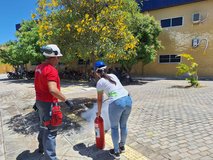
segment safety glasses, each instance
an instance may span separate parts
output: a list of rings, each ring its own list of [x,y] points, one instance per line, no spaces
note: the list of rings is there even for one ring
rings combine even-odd
[[[55,53],[53,54],[58,55],[58,51],[54,51],[51,47],[46,46],[42,46],[40,50],[42,52],[46,52],[44,53],[50,54]]]

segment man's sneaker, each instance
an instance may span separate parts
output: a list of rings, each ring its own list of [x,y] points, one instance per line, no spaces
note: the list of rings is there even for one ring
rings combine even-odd
[[[42,154],[44,153],[44,150],[40,149],[38,149],[38,152]]]
[[[34,152],[41,154],[45,153],[44,152],[44,151],[40,149],[36,149]]]
[[[120,158],[120,153],[115,153],[114,149],[110,149],[109,152],[109,154],[113,156],[114,158],[119,160]]]
[[[124,146],[120,146],[120,153],[125,153],[125,147]]]

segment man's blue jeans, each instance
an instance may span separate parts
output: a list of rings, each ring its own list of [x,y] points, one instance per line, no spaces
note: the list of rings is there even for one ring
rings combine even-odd
[[[46,121],[50,119],[51,103],[46,102],[36,101],[36,107],[37,105],[40,121],[40,130],[38,136],[39,145],[39,149],[44,151],[44,154],[45,160],[57,160],[56,153],[56,140],[57,132],[56,128],[52,129],[48,128],[43,125],[43,121]]]
[[[124,146],[126,142],[127,134],[127,121],[131,111],[132,107],[132,100],[130,96],[126,96],[116,100],[109,105],[109,116],[111,127],[111,135],[114,147],[114,151],[117,152],[119,152],[119,130],[118,128],[120,124],[120,146]]]
[[[43,149],[44,150],[44,154],[45,160],[57,160],[56,153],[56,149],[55,151],[56,145],[56,141],[57,131],[51,132],[52,131],[46,128],[42,128],[41,126],[40,131],[38,137],[39,145],[40,149]]]

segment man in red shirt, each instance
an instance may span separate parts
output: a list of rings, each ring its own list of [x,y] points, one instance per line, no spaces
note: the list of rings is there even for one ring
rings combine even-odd
[[[54,106],[58,106],[58,99],[65,103],[70,107],[72,107],[72,102],[67,100],[67,98],[61,93],[60,88],[60,80],[57,69],[54,67],[58,64],[60,56],[63,56],[60,51],[60,50],[57,45],[53,44],[49,44],[49,45],[42,47],[41,50],[46,58],[46,60],[41,64],[36,67],[35,72],[35,78],[34,82],[36,95],[36,106],[38,110],[40,121],[40,129],[38,137],[39,145],[39,152],[42,153],[44,152],[44,156],[45,160],[57,160],[56,153],[56,149],[55,151],[56,146],[57,126],[54,126],[48,123],[48,125],[44,122],[50,122],[52,115],[52,109]]]

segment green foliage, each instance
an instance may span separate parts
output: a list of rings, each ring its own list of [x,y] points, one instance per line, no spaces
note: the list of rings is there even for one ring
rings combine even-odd
[[[37,18],[37,21],[24,21],[21,25],[20,31],[16,33],[17,37],[17,41],[8,43],[5,48],[0,50],[0,58],[2,57],[3,61],[12,65],[25,64],[29,62],[40,62],[43,56],[39,52],[40,46],[50,43],[58,44],[63,54],[63,62],[69,63],[73,60],[81,59],[93,62],[97,59],[102,59],[110,63],[120,63],[129,71],[131,70],[132,66],[140,60],[143,60],[144,64],[150,63],[155,59],[157,50],[161,47],[157,37],[161,30],[159,24],[150,16],[141,14],[135,1],[136,0],[94,0],[90,1],[86,0],[74,0],[70,1],[64,0],[53,0],[49,1],[43,0],[38,0],[37,15],[33,13],[32,18]]]
[[[132,58],[132,59],[120,62],[124,68],[125,68],[129,71],[131,70],[132,66],[141,60],[142,60],[143,64],[143,66],[154,61],[157,55],[157,52],[162,46],[158,38],[159,35],[162,30],[162,29],[159,23],[152,17],[148,15],[145,15],[140,13],[135,10],[130,16],[129,14],[129,28],[133,34],[138,40],[137,48],[136,49],[137,56],[133,57]],[[143,72],[143,67],[142,70]]]
[[[179,63],[177,67],[176,68],[178,69],[177,74],[178,76],[186,74],[189,74],[187,75],[190,76],[185,79],[192,85],[190,86],[195,86],[195,87],[199,86],[197,71],[198,73],[198,64],[195,62],[193,57],[189,54],[180,54],[181,57],[186,59],[190,64],[189,65],[184,63]]]
[[[0,65],[4,63],[2,61],[0,57]],[[1,53],[1,48],[0,51]]]
[[[30,20],[32,21],[25,21],[21,24],[21,28],[20,29],[16,34],[18,40],[17,43],[17,52],[19,52],[21,58],[22,57],[24,61],[24,64],[31,62],[33,63],[36,62],[40,62],[43,60],[43,56],[40,53],[40,47],[38,44],[39,37],[38,32],[38,26],[36,21]]]
[[[16,47],[17,42],[14,42],[11,41],[7,42],[7,43],[3,45],[3,49],[0,49],[0,57],[2,60],[2,62],[6,64],[7,63],[12,65],[13,66],[20,65],[18,64],[23,64],[22,58],[19,57],[15,50],[16,50],[15,45]]]
[[[143,60],[141,61],[145,64],[147,64],[154,61],[156,57],[157,51],[158,50],[162,47],[158,38],[159,35],[162,30],[162,29],[159,23],[153,17],[146,15],[137,14],[132,17],[132,30],[134,34],[139,40],[138,46],[137,49],[137,55],[136,59],[139,60]]]
[[[40,7],[39,14],[39,19],[43,19],[39,22],[39,26],[40,44],[55,43],[62,47],[62,52],[65,53],[65,59],[68,60],[79,58],[86,60],[89,59],[93,61],[101,58],[109,62],[113,63],[119,60],[129,59],[135,56],[136,52],[135,48],[137,43],[137,37],[136,39],[128,29],[127,18],[128,12],[127,8],[137,8],[137,4],[133,1],[134,3],[124,9],[124,4],[128,5],[130,1],[110,0],[96,0],[92,1],[82,0],[73,0],[71,5],[69,1],[58,1],[55,4],[46,2],[39,0]],[[42,6],[47,6],[49,7],[42,8]],[[46,13],[47,9],[49,11],[47,15]]]
[[[14,66],[16,66],[22,64],[26,64],[30,62],[35,63],[33,62],[38,62],[42,61],[43,56],[39,53],[40,48],[38,44],[37,43],[39,38],[38,34],[38,30],[37,25],[35,21],[24,21],[26,22],[22,22],[20,30],[16,32],[16,35],[18,40],[13,42],[12,41],[8,42],[5,44],[4,45],[0,51],[0,57],[2,60],[2,62],[10,64]]]
[[[151,62],[155,59],[157,50],[160,48],[160,44],[157,38],[161,30],[160,25],[150,16],[141,14],[137,3],[133,0],[92,0],[94,1],[82,0],[62,1],[58,0],[47,2],[49,1],[38,0],[39,7],[38,9],[39,25],[40,44],[52,43],[56,43],[62,48],[62,52],[66,54],[64,58],[67,62],[74,59],[79,58],[86,60],[88,59],[92,62],[96,59],[102,59],[110,63],[114,63],[118,62],[130,70],[133,64],[142,59],[145,64]]]

